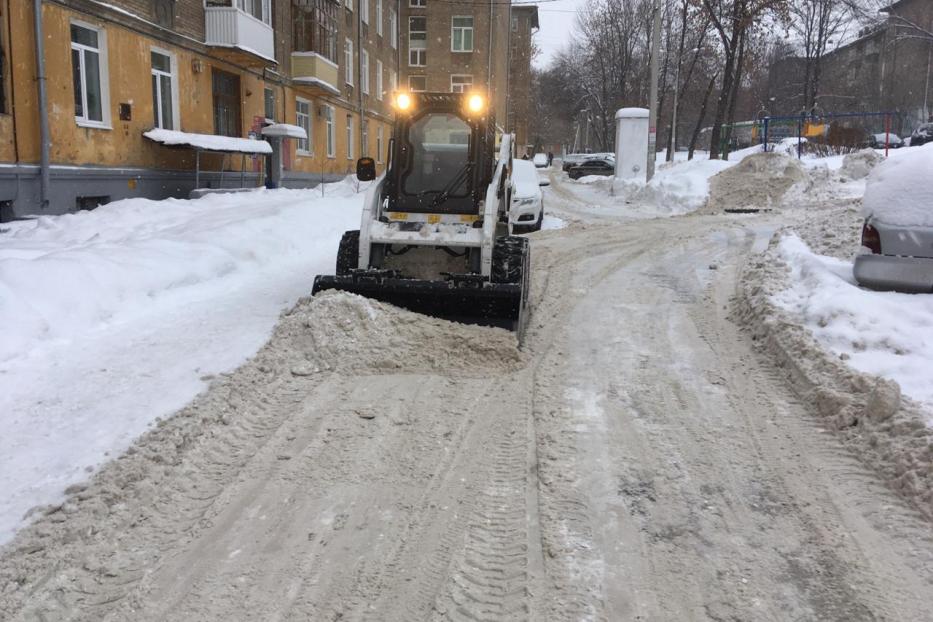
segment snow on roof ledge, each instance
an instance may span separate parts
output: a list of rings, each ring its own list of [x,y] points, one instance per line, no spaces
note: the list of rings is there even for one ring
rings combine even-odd
[[[261,133],[264,136],[281,137],[290,138],[307,139],[307,134],[304,128],[295,125],[280,123],[278,124],[273,124],[262,128]]]
[[[341,91],[336,87],[325,81],[313,76],[301,76],[293,78],[293,82],[306,85],[317,86],[334,95],[341,96]]]
[[[272,154],[272,147],[267,141],[214,135],[198,134],[155,128],[142,134],[147,138],[158,143],[171,146],[187,146],[208,151],[231,152],[253,154]]]

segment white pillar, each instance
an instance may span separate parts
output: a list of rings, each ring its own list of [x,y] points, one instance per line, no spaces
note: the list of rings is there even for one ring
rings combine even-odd
[[[644,108],[622,108],[615,114],[616,126],[616,159],[615,180],[620,181],[632,181],[643,184],[647,182],[647,164],[645,155],[649,145],[649,110]]]

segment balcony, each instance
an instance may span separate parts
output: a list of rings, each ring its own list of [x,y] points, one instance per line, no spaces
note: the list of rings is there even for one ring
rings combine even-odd
[[[274,33],[271,23],[271,0],[208,0],[205,10],[206,41],[207,45],[229,49],[237,61],[249,64],[265,64],[269,62],[275,62]]]
[[[293,52],[291,56],[291,75],[294,85],[311,95],[318,95],[327,94],[339,96],[341,92],[337,85],[339,84],[338,78],[339,74],[338,65],[314,52]]]

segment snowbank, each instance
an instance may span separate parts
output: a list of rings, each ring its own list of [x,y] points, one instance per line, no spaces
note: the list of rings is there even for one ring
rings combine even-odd
[[[866,465],[879,473],[906,498],[912,501],[928,517],[933,518],[933,436],[929,410],[909,396],[915,396],[927,405],[931,390],[922,384],[922,370],[930,368],[929,350],[933,310],[920,296],[860,291],[851,280],[851,262],[815,254],[795,236],[776,237],[762,255],[749,261],[741,274],[735,311],[737,319],[747,327],[757,348],[782,370],[789,385],[811,409],[823,419]],[[897,326],[900,321],[908,326],[902,330]],[[900,394],[903,381],[905,395]]]
[[[889,158],[874,169],[869,176],[863,202],[864,215],[894,226],[933,226],[933,186],[930,182],[930,175],[933,170],[933,143],[919,147],[911,148],[907,157]]]
[[[282,310],[309,293],[315,274],[332,271],[338,241],[344,230],[358,228],[362,198],[351,181],[312,190],[260,190],[250,193],[208,196],[198,200],[149,201],[137,199],[115,202],[92,211],[11,224],[0,240],[0,320],[5,328],[0,348],[0,543],[8,539],[31,507],[59,502],[66,487],[84,480],[98,465],[127,448],[157,418],[177,411],[202,390],[214,375],[232,370],[256,352],[267,339]]]
[[[896,381],[904,394],[923,403],[933,411],[933,383],[930,376],[933,369],[933,296],[869,291],[858,287],[852,275],[852,262],[815,254],[797,236],[789,235],[781,239],[778,247],[780,255],[790,268],[790,287],[775,296],[775,302],[810,331],[819,344],[860,371]]]

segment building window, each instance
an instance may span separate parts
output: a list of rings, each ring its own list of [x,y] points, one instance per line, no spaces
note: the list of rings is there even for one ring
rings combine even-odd
[[[214,133],[218,135],[236,137],[241,136],[240,107],[240,81],[238,76],[214,68],[212,72],[212,85],[214,128]]]
[[[377,59],[376,62],[376,98],[382,101],[384,92],[383,85],[383,63]]]
[[[165,129],[177,130],[176,109],[177,78],[174,59],[171,55],[156,51],[151,51],[151,74],[154,116],[154,127]]]
[[[389,27],[390,31],[390,42],[392,49],[397,49],[398,45],[398,38],[399,34],[398,29],[398,17],[396,12],[394,9],[390,9],[389,21],[390,21]]]
[[[369,122],[366,118],[361,121],[361,144],[362,146],[361,157],[366,157],[369,149]]]
[[[349,113],[346,117],[346,156],[348,160],[353,160],[353,117]]]
[[[370,84],[369,77],[369,53],[365,49],[361,49],[360,72],[361,72],[360,87],[363,93],[369,94],[370,90],[369,88]]]
[[[344,56],[345,68],[345,82],[349,85],[353,86],[353,43],[351,39],[347,38],[345,40]]]
[[[474,33],[472,16],[452,16],[451,37],[451,50],[455,52],[473,52],[473,43]]]
[[[409,7],[426,7],[426,0],[409,0]]]
[[[369,24],[369,0],[360,0],[360,18],[362,23]]]
[[[270,124],[275,123],[276,97],[274,88],[268,87],[264,87],[264,109],[265,121]]]
[[[109,101],[107,85],[107,66],[105,33],[101,30],[91,27],[72,23],[71,28],[71,48],[75,114],[76,121],[81,125],[104,126],[109,125]]]
[[[472,75],[451,75],[451,93],[461,93],[468,92],[473,85],[473,79]]]
[[[337,13],[339,9],[339,4],[333,0],[292,0],[293,16],[293,43],[295,51],[304,52],[314,52],[337,64],[337,42],[338,38]]]
[[[271,26],[271,0],[235,0],[235,4],[238,9],[243,12],[266,24]],[[207,0],[207,6],[230,6],[233,0]]]
[[[409,76],[409,90],[413,92],[423,92],[427,90],[426,85],[426,76],[423,75],[419,76]]]
[[[310,154],[312,142],[311,109],[311,102],[300,98],[296,100],[296,125],[304,129],[307,135],[306,139],[298,139],[297,144],[297,151],[302,154]]]
[[[384,128],[381,124],[377,126],[376,143],[376,158],[377,162],[383,162],[383,154],[384,132]]]
[[[377,35],[382,36],[383,34],[383,0],[376,0],[375,9],[376,31]]]
[[[426,21],[426,17],[422,16],[414,16],[409,18],[409,66],[426,66],[426,48],[427,42]]]
[[[325,105],[324,107],[325,117],[326,139],[326,149],[328,158],[335,158],[335,110],[333,106]]]

